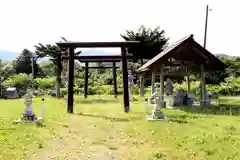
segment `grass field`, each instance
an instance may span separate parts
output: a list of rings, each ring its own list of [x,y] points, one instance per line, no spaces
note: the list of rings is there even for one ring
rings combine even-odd
[[[59,100],[46,98],[45,126],[29,125],[11,125],[12,120],[17,119],[25,107],[22,100],[4,100],[0,101],[0,160],[14,160],[25,159],[40,160],[55,159],[59,160],[66,159],[70,160],[75,159],[83,160],[87,159],[102,160],[114,159],[119,160],[130,160],[179,159],[183,160],[194,159],[220,160],[231,159],[240,159],[240,124],[240,117],[224,115],[218,112],[211,112],[205,111],[200,114],[193,110],[165,109],[164,113],[173,120],[171,121],[155,121],[150,122],[146,121],[145,104],[142,100],[137,101],[133,103],[129,114],[123,113],[123,106],[120,97],[117,101],[111,97],[99,97],[97,96],[84,100],[78,97],[75,106],[75,113],[72,115],[66,113],[66,105],[64,100]],[[225,103],[225,105],[240,105],[240,98],[236,97],[226,97],[221,99],[221,103]],[[35,98],[33,108],[37,114],[41,114],[41,100]]]

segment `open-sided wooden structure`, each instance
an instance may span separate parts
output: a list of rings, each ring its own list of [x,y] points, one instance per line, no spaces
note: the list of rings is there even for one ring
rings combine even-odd
[[[124,104],[124,110],[125,112],[129,112],[129,100],[128,85],[128,81],[127,60],[127,48],[140,44],[140,42],[136,41],[129,41],[125,42],[60,42],[56,43],[59,47],[63,48],[68,49],[68,56],[62,58],[69,60],[68,61],[68,101],[67,105],[68,107],[67,111],[70,113],[73,113],[74,97],[74,92],[73,88],[74,82],[74,60],[79,59],[77,60],[88,62],[116,62],[121,61],[122,63],[123,80]],[[104,48],[109,47],[113,48],[120,47],[121,49],[121,55],[117,56],[111,56],[113,55],[105,56],[80,56],[82,55],[75,56],[73,51],[77,48],[101,48],[99,47]]]
[[[202,87],[202,102],[204,102],[206,97],[205,88],[205,72],[217,71],[218,70],[223,70],[226,66],[225,64],[203,47],[194,40],[193,35],[190,35],[169,46],[156,56],[150,60],[137,70],[138,72],[146,77],[152,75],[152,90],[154,90],[155,77],[158,73],[160,76],[160,88],[163,101],[164,87],[164,76],[167,75],[177,74],[181,75],[185,75],[197,73],[201,73]]]

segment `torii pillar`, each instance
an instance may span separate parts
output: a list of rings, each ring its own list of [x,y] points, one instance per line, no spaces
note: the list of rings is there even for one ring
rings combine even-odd
[[[74,96],[74,48],[69,48],[68,51],[69,60],[68,61],[68,105],[67,105],[68,107],[67,112],[69,113],[73,113]]]

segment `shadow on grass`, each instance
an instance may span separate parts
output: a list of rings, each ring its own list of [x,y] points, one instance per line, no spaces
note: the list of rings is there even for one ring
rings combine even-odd
[[[82,104],[95,104],[93,103],[99,104],[114,103],[118,103],[119,101],[119,100],[114,98],[112,99],[105,99],[100,98],[96,99],[75,99],[75,103],[77,104],[81,103]]]
[[[144,118],[146,118],[146,115],[142,113],[142,115],[140,116],[135,117],[121,118],[117,117],[113,117],[102,115],[96,115],[83,113],[79,112],[81,113],[77,113],[74,115],[83,116],[97,118],[99,118],[107,120],[114,122],[128,122],[135,121],[144,120],[148,121]],[[168,117],[170,122],[176,122],[174,123],[184,124],[188,123],[187,120],[187,119],[191,119],[200,118],[196,116],[180,115],[169,115],[171,116],[166,116]],[[157,121],[152,121],[155,122]]]
[[[111,121],[118,122],[127,122],[141,120],[143,119],[143,116],[133,117],[121,118],[117,117],[113,117],[102,115],[97,115],[82,113],[81,112],[79,113],[74,114],[76,115],[90,117],[95,118],[99,118]]]
[[[186,120],[192,119],[196,119],[201,117],[194,115],[168,115],[167,117],[169,118],[171,122],[175,122],[181,124],[185,124],[189,122]]]
[[[211,105],[204,107],[179,107],[178,109],[182,110],[182,111],[195,114],[199,114],[214,115],[226,115],[235,116],[239,116],[240,110],[240,105],[221,104],[217,105]]]

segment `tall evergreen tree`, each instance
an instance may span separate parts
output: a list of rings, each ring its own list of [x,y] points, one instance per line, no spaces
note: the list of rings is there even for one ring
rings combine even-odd
[[[32,59],[34,55],[32,52],[26,49],[25,48],[17,59],[16,62],[16,72],[17,74],[21,73],[32,74]],[[34,71],[34,75],[33,75],[35,78],[39,70],[39,68],[36,62],[36,58],[33,59]]]
[[[126,33],[121,35],[122,38],[127,41],[140,41],[142,45],[137,47],[131,48],[128,49],[129,52],[133,54],[134,58],[134,61],[141,60],[141,65],[143,65],[143,59],[150,59],[152,58],[161,52],[165,46],[166,46],[169,39],[165,37],[165,32],[164,30],[160,30],[160,27],[158,27],[154,29],[146,28],[145,26],[141,25],[137,31],[130,30],[126,30]]]

